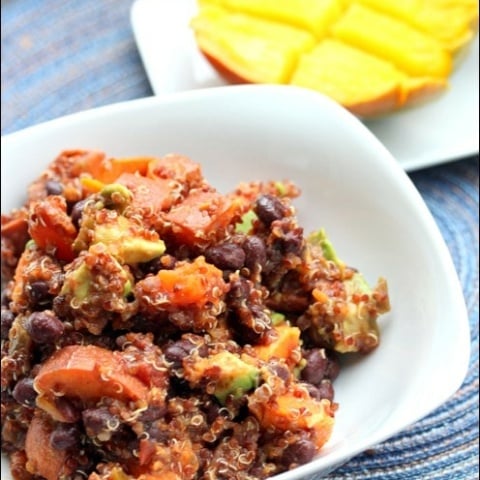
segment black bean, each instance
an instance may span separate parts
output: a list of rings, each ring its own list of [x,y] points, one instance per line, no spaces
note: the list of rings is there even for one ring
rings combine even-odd
[[[44,307],[50,304],[52,300],[52,296],[49,292],[50,287],[47,281],[39,280],[31,283],[27,285],[26,290],[30,303],[33,308]]]
[[[316,400],[320,400],[320,393],[319,389],[315,386],[309,383],[304,383],[303,385],[307,390],[311,398],[312,398]]]
[[[77,427],[73,425],[65,424],[60,424],[50,433],[50,444],[54,449],[59,450],[65,450],[70,449],[79,445],[80,441],[80,433]]]
[[[238,245],[233,243],[225,242],[208,248],[205,253],[205,257],[208,262],[213,264],[220,269],[225,270],[236,270],[241,268],[244,264],[246,255],[243,249]]]
[[[80,225],[81,220],[83,213],[84,208],[88,200],[89,199],[84,199],[75,203],[72,208],[71,213],[71,219],[73,223],[76,227],[78,229]]]
[[[295,229],[287,231],[284,235],[281,240],[281,249],[284,254],[291,253],[299,255],[301,252],[304,244],[303,231],[301,228],[295,228]]]
[[[82,418],[85,429],[88,435],[93,437],[96,436],[102,432],[107,430],[112,431],[117,429],[120,425],[118,418],[115,415],[111,414],[107,407],[95,408],[87,409],[82,412]]]
[[[51,179],[46,182],[45,187],[48,196],[49,195],[60,195],[62,194],[64,189],[62,184],[60,182]]]
[[[207,401],[203,406],[203,408],[206,414],[207,422],[211,425],[215,419],[220,415],[220,411],[221,407],[214,399]]]
[[[288,446],[285,450],[282,456],[281,462],[288,467],[293,464],[298,465],[304,464],[312,460],[316,452],[316,448],[313,442],[305,438],[303,438],[293,444]]]
[[[141,271],[141,275],[145,276],[150,273],[155,274],[159,271],[159,270],[164,268],[161,257],[157,257],[148,262],[142,263],[139,266]]]
[[[78,403],[80,402],[64,397],[55,397],[55,406],[67,423],[73,423],[77,421],[81,418],[81,407]]]
[[[253,235],[246,238],[243,243],[242,247],[245,253],[245,266],[251,271],[255,270],[259,267],[264,267],[267,259],[266,248],[264,241],[258,236]]]
[[[188,398],[192,396],[192,390],[188,381],[183,378],[180,378],[175,375],[170,377],[170,387],[169,396],[174,397],[176,396],[181,397]]]
[[[251,286],[248,281],[242,278],[237,279],[239,280],[232,281],[229,292],[228,291],[227,297],[229,302],[234,302],[237,304],[242,304],[244,299],[245,301],[248,297],[251,289]]]
[[[167,443],[170,439],[171,435],[168,429],[164,428],[160,428],[161,423],[159,426],[156,422],[147,427],[146,430],[149,436],[150,440],[160,443]]]
[[[275,373],[275,375],[282,379],[285,382],[289,380],[290,378],[290,372],[287,366],[283,364],[279,363],[275,363],[271,362],[270,365],[271,370]]]
[[[54,313],[48,310],[40,312],[33,312],[27,320],[25,326],[33,341],[40,344],[48,343],[52,343],[61,337],[64,332],[64,325]]]
[[[151,405],[139,415],[138,420],[143,423],[149,423],[159,419],[163,417],[167,412],[166,406]]]
[[[4,307],[9,307],[10,301],[11,303],[11,294],[10,289],[6,288],[2,290],[1,297],[1,306]]]
[[[303,380],[316,386],[320,384],[325,377],[328,365],[328,360],[324,349],[313,349],[304,354],[304,357],[307,363],[301,372],[301,377]]]
[[[340,371],[340,365],[337,359],[329,355],[328,360],[328,364],[326,373],[326,377],[332,381],[336,379]]]
[[[266,194],[260,196],[257,200],[254,207],[255,212],[259,218],[266,226],[270,226],[273,221],[281,219],[286,216],[288,212],[288,208],[282,203],[280,199],[272,195]]]
[[[9,335],[9,332],[15,318],[15,316],[12,311],[2,308],[1,313],[1,339],[4,340],[8,339]]]
[[[183,359],[189,355],[194,349],[195,345],[187,340],[182,339],[173,343],[169,345],[165,348],[164,353],[165,359],[169,362],[173,363],[173,368],[178,368],[182,367],[183,363]]]
[[[32,407],[35,406],[35,401],[37,396],[37,392],[33,388],[33,378],[24,378],[19,380],[15,386],[12,393],[13,398],[19,403],[28,407]]]
[[[318,397],[320,399],[327,399],[331,401],[333,401],[334,395],[334,389],[332,383],[329,379],[324,379],[318,387],[318,392],[319,390]]]

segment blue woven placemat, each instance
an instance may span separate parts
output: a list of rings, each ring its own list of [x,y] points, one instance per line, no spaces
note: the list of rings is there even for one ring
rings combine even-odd
[[[129,16],[132,0],[50,0],[46,2],[35,0],[2,0],[1,59],[1,135],[63,115],[107,104],[153,95],[137,50],[131,28]],[[479,456],[479,366],[478,362],[479,248],[479,162],[478,156],[411,173],[411,177],[433,214],[450,250],[463,288],[470,319],[472,343],[470,366],[464,383],[452,398],[428,416],[387,441],[356,457],[324,478],[331,480],[350,479],[360,480],[433,479],[477,479]]]

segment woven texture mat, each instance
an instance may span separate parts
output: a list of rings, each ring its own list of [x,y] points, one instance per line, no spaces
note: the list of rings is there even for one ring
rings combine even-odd
[[[51,0],[43,2],[34,0],[2,0],[1,83],[1,130],[4,134],[63,115],[108,104],[153,95],[138,53],[130,23],[131,0]],[[450,250],[463,288],[471,325],[472,347],[469,369],[463,385],[452,398],[428,416],[387,441],[354,458],[324,478],[332,480],[349,479],[387,480],[400,479],[477,479],[479,455],[479,399],[478,326],[479,284],[478,280],[479,254],[479,165],[478,156],[415,172],[410,175],[434,216]]]

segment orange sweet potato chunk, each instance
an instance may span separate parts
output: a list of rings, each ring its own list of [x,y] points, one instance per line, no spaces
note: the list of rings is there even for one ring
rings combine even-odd
[[[183,201],[173,207],[165,216],[165,220],[170,223],[172,232],[178,241],[193,246],[200,242],[206,242],[225,231],[229,225],[240,218],[242,207],[240,200],[226,197],[215,190],[203,189],[193,189]]]
[[[73,396],[87,401],[107,397],[128,401],[138,401],[146,398],[148,393],[148,387],[137,378],[130,374],[120,354],[103,348],[91,345],[71,345],[58,350],[43,364],[34,380],[34,387],[39,394],[37,405],[47,410],[55,419],[64,420],[60,412],[55,412],[54,399],[56,395]]]
[[[292,366],[297,364],[301,354],[296,355],[295,352],[299,350],[300,346],[300,328],[286,324],[282,324],[274,327],[277,337],[274,341],[267,345],[256,345],[253,348],[258,358],[264,361],[268,361],[272,358],[283,359],[288,365]]]
[[[29,215],[29,233],[37,245],[48,253],[63,261],[69,261],[73,260],[74,256],[72,245],[77,233],[76,229],[67,213],[67,205],[65,199],[59,196],[48,196],[43,200],[31,203]]]
[[[95,179],[106,184],[113,183],[124,173],[146,175],[149,163],[155,159],[152,157],[140,157],[110,158],[105,157],[99,161],[99,160],[93,157],[89,158],[85,163],[85,168],[93,177]]]
[[[249,408],[259,421],[262,426],[267,429],[272,427],[281,431],[292,430],[298,430],[313,431],[315,443],[319,449],[327,442],[331,435],[334,423],[334,408],[329,400],[323,399],[318,401],[310,397],[307,391],[294,384],[290,389],[278,394],[274,394],[266,401],[264,400],[258,401],[257,392],[249,398]]]
[[[60,478],[64,475],[66,476],[72,473],[68,471],[68,467],[66,463],[67,456],[65,451],[54,449],[50,443],[50,438],[51,428],[45,419],[39,416],[35,416],[29,426],[25,441],[25,451],[27,459],[26,466],[27,471],[33,474],[44,478],[47,480],[56,480]]]
[[[117,183],[123,185],[129,189],[133,193],[132,208],[142,213],[148,217],[156,214],[170,207],[177,199],[175,186],[171,180],[159,178],[151,178],[131,173],[124,173],[114,181]]]
[[[193,262],[180,262],[176,268],[171,270],[160,270],[157,275],[148,277],[138,282],[136,286],[136,295],[139,297],[147,296],[150,298],[161,299],[163,305],[175,308],[189,306],[194,306],[200,310],[205,304],[210,302],[214,304],[219,302],[222,296],[227,291],[227,285],[223,279],[222,271],[217,268],[213,265],[206,262],[203,256],[197,257]]]

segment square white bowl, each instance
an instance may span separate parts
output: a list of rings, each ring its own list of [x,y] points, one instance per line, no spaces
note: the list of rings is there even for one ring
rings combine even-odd
[[[444,402],[459,388],[467,370],[470,344],[467,312],[458,278],[448,250],[433,218],[418,192],[399,164],[361,122],[331,100],[315,92],[293,87],[248,85],[205,89],[121,103],[64,117],[2,137],[1,196],[3,213],[22,204],[26,196],[26,188],[61,150],[75,148],[99,148],[111,156],[162,155],[173,152],[184,154],[201,164],[206,179],[221,191],[228,192],[241,180],[294,180],[303,192],[296,202],[300,222],[307,233],[324,226],[342,259],[362,272],[371,284],[381,275],[388,281],[392,310],[380,318],[381,342],[377,350],[367,356],[347,361],[335,383],[335,400],[340,404],[333,435],[318,457],[308,464],[274,477],[279,480],[294,480],[313,474],[324,474],[366,449],[386,439],[426,415]],[[2,476],[9,470],[2,455]]]

